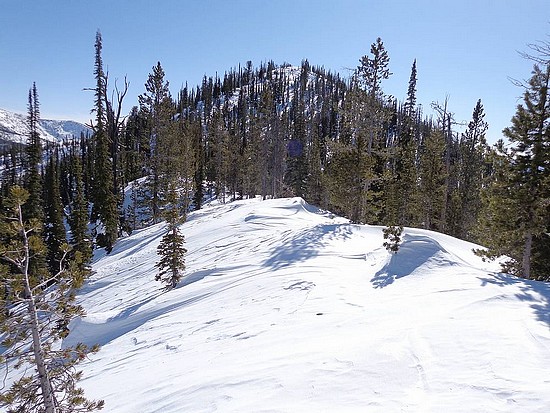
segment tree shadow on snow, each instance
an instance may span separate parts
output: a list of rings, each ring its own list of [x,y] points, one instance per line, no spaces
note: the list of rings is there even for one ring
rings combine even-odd
[[[413,236],[406,233],[400,246],[399,250],[396,254],[392,254],[388,261],[375,275],[371,280],[371,282],[375,288],[382,288],[391,284],[397,279],[410,275],[429,261],[435,260],[443,264],[452,265],[452,261],[446,259],[442,253],[446,253],[445,249],[436,241],[431,238],[423,236]]]
[[[212,268],[193,272],[183,277],[182,281],[178,284],[177,289],[184,287],[202,280],[207,277],[218,277],[226,274],[228,270],[233,270],[248,267],[245,265],[239,265],[226,268]]]
[[[352,232],[350,224],[319,224],[312,228],[308,228],[287,240],[283,240],[282,244],[274,248],[273,253],[263,264],[275,270],[283,268],[312,258],[318,256],[322,247],[326,246],[330,242],[337,239],[345,240],[351,237]]]
[[[194,296],[182,301],[168,304],[164,306],[158,306],[152,309],[136,313],[137,309],[153,299],[154,297],[129,308],[125,310],[118,315],[107,320],[103,323],[97,323],[89,322],[84,318],[78,318],[72,321],[72,325],[71,332],[68,337],[63,340],[62,347],[65,348],[81,343],[91,346],[97,344],[102,346],[138,328],[147,322],[168,313],[192,304],[211,295],[213,293],[207,293]]]
[[[483,285],[491,284],[503,287],[511,285],[517,285],[522,292],[514,295],[522,301],[529,302],[538,320],[550,327],[550,284],[546,282],[523,279],[512,275],[500,273],[484,277],[478,277]]]
[[[114,316],[107,319],[103,322],[91,322],[84,318],[77,317],[72,323],[71,332],[67,338],[63,340],[63,348],[69,347],[81,343],[91,346],[97,344],[102,346],[136,329],[151,320],[199,301],[223,290],[219,290],[202,293],[197,293],[181,301],[156,305],[151,308],[142,308],[162,295],[167,294],[163,289],[159,289],[155,294],[148,295],[142,300],[124,309]],[[210,276],[220,276],[228,272],[228,268],[214,268],[194,272],[185,277],[175,289],[179,289]],[[232,267],[231,270],[247,266],[241,265]],[[230,286],[235,281],[227,283]]]

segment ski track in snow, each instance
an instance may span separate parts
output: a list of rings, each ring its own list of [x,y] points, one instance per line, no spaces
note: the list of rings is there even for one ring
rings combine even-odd
[[[185,276],[176,289],[165,293],[155,278],[156,249],[165,230],[164,223],[149,227],[118,241],[110,255],[96,251],[93,274],[78,297],[88,316],[73,321],[65,345],[101,343],[102,349],[83,365],[84,379],[81,383],[88,397],[105,399],[106,411],[113,412],[417,412],[546,412],[550,403],[550,291],[548,285],[499,274],[497,264],[485,263],[471,252],[475,245],[430,231],[406,228],[399,253],[391,256],[383,247],[381,227],[356,225],[310,206],[298,198],[262,201],[249,200],[206,206],[193,214],[181,228],[187,243]]]

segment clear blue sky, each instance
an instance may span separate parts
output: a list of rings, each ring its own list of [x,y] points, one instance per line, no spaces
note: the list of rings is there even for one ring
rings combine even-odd
[[[123,108],[125,113],[135,104],[153,65],[160,60],[174,96],[186,81],[191,87],[199,84],[204,74],[212,76],[250,60],[256,65],[266,60],[297,65],[305,58],[312,64],[348,75],[347,69],[356,67],[361,56],[369,53],[371,43],[381,36],[389,53],[392,76],[383,86],[386,92],[403,100],[406,93],[412,62],[416,57],[418,72],[418,99],[426,113],[431,113],[430,102],[443,101],[448,94],[450,109],[459,121],[468,121],[478,97],[482,99],[490,126],[489,137],[492,142],[501,137],[501,129],[508,125],[522,91],[511,84],[507,77],[525,79],[529,77],[532,64],[518,56],[517,51],[526,49],[526,44],[546,39],[550,32],[550,2],[546,0],[328,0],[264,0],[0,0],[0,108],[26,113],[27,94],[34,80],[37,84],[43,118],[88,120],[93,102],[92,92],[82,89],[93,86],[94,39],[96,30],[100,28],[103,38],[103,58],[111,79],[127,77],[131,86]]]

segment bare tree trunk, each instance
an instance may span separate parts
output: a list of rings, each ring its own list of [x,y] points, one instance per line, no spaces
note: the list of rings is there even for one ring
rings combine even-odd
[[[524,250],[523,252],[522,269],[523,277],[530,280],[531,274],[531,255],[533,236],[532,232],[528,231],[525,236]]]
[[[55,400],[51,383],[46,366],[42,350],[39,329],[36,305],[34,296],[30,285],[29,272],[29,266],[30,254],[28,234],[24,227],[21,205],[18,208],[18,219],[21,229],[21,233],[23,238],[25,258],[21,269],[24,276],[25,286],[25,292],[28,304],[27,310],[31,321],[32,346],[36,367],[38,371],[45,411],[45,413],[56,413]]]

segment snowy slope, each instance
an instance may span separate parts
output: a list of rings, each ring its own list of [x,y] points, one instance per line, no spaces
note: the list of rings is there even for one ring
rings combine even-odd
[[[163,223],[140,231],[118,242],[109,256],[96,255],[95,274],[78,297],[89,315],[73,322],[65,346],[81,341],[102,344],[102,349],[85,364],[83,385],[89,398],[105,398],[105,412],[236,412],[547,412],[550,402],[550,289],[547,285],[503,275],[471,253],[472,244],[429,231],[407,229],[401,252],[391,257],[382,246],[381,228],[355,225],[309,206],[299,198],[265,201],[251,200],[211,206],[192,214],[182,228],[188,247],[186,278],[176,290],[165,293],[154,279],[157,246],[164,231]]]
[[[63,140],[70,139],[74,137],[80,138],[81,133],[91,133],[91,129],[85,125],[81,123],[75,121],[69,120],[53,120],[41,119],[39,123],[47,132],[59,140]]]

